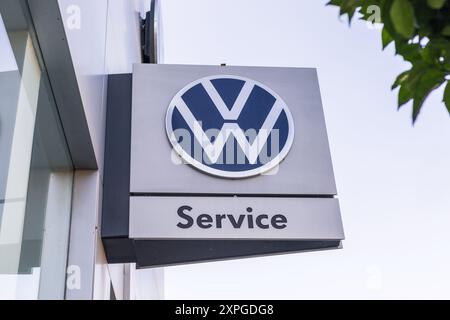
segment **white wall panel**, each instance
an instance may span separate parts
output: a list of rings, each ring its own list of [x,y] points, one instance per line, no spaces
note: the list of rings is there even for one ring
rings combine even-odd
[[[137,63],[141,61],[140,38],[140,31],[139,27],[141,11],[144,3],[149,1],[137,0],[110,0],[108,11],[109,11],[108,21],[107,42],[107,69],[110,74],[125,73],[132,73],[132,63]]]
[[[74,192],[69,260],[70,271],[80,272],[80,286],[67,289],[67,299],[104,299],[109,297],[109,292],[111,277],[107,267],[102,244],[97,232],[100,228],[102,189],[102,180],[106,107],[107,73],[124,73],[131,72],[133,63],[141,62],[139,18],[141,13],[149,10],[150,0],[58,0],[63,20],[81,95],[99,167],[99,172],[76,172],[74,182]],[[149,279],[158,279],[159,286],[150,282],[148,289],[161,287],[162,276]],[[148,298],[162,296],[155,291],[155,295],[149,293]],[[120,293],[115,295],[119,298],[124,294]]]
[[[99,211],[100,178],[98,173],[89,171],[76,171],[74,178],[74,184],[72,204],[71,231],[70,235],[68,261],[68,277],[66,293],[66,298],[78,300],[92,299],[93,295],[94,273],[96,261],[97,245],[97,223],[98,219],[97,215]]]
[[[98,251],[97,247],[102,245],[98,241],[97,232],[99,225],[101,208],[102,178],[106,105],[106,90],[107,78],[105,57],[108,9],[108,0],[58,0],[80,92],[99,168],[99,172],[76,172],[74,182],[74,195],[72,209],[72,220],[68,267],[79,273],[73,276],[76,281],[79,276],[80,284],[67,287],[66,294],[67,299],[94,299],[94,286],[95,272],[104,269],[96,263],[102,260],[96,258]],[[95,283],[103,282],[102,287],[107,287],[109,283],[109,276],[103,272],[97,272],[101,280],[95,281]]]
[[[59,0],[60,9],[64,24],[81,95],[93,143],[98,163],[101,169],[103,160],[106,98],[106,65],[105,61],[108,7],[108,0]]]

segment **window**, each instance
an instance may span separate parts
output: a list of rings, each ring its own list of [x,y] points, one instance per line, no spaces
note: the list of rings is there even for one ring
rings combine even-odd
[[[15,0],[1,0],[0,5],[0,299],[64,299],[73,175],[73,168],[62,128],[47,77],[39,53],[24,2]]]

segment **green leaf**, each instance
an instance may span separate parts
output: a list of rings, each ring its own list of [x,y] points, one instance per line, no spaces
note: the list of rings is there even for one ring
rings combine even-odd
[[[392,22],[391,16],[390,14],[393,2],[394,1],[382,1],[381,4],[381,14],[382,22],[384,26],[388,32],[394,39],[403,38],[402,36],[398,34]]]
[[[421,46],[418,44],[411,44],[404,42],[396,41],[396,53],[400,55],[405,59],[403,60],[413,63],[421,59],[422,58],[421,51],[423,50]]]
[[[329,1],[326,5],[329,6],[327,5],[341,6],[344,0],[333,0]]]
[[[400,86],[408,80],[409,76],[410,70],[409,70],[400,74],[396,79],[391,89],[393,90]]]
[[[415,19],[414,8],[409,0],[394,0],[390,12],[390,16],[392,20],[394,27],[399,34],[408,39],[414,36],[415,30]]]
[[[387,29],[388,28],[383,28],[382,33],[382,45],[383,51],[391,42],[395,41],[389,33]]]
[[[403,85],[407,86],[408,90],[412,92],[415,92],[418,84],[420,80],[425,73],[427,69],[427,66],[423,63],[416,63],[410,71],[409,74],[407,81],[406,81],[401,85]]]
[[[349,23],[350,23],[354,15],[359,7],[360,7],[363,0],[332,0],[327,3],[327,5],[332,5],[341,7],[340,8],[340,13],[339,11],[340,16],[347,14],[348,15]]]
[[[450,81],[447,81],[447,84],[444,93],[444,102],[450,114]]]
[[[450,113],[450,86],[448,79],[450,75],[450,0],[329,0],[328,5],[333,5],[339,7],[341,15],[346,15],[351,20],[357,13],[361,20],[372,21],[374,16],[373,6],[380,10],[381,23],[383,24],[382,39],[383,50],[394,41],[396,53],[412,65],[411,69],[399,75],[392,86],[393,90],[399,87],[398,98],[399,108],[413,99],[413,121],[416,121],[422,107],[429,94],[443,83],[447,83],[444,95],[444,101]]]
[[[446,25],[448,26],[444,27],[441,33],[441,34],[445,36],[450,37],[450,25]]]
[[[407,87],[408,86],[402,85],[399,91],[398,98],[398,109],[399,109],[413,98],[413,94],[412,93]]]
[[[427,69],[422,76],[415,87],[413,98],[414,99],[413,108],[413,123],[416,121],[424,102],[429,95],[433,90],[438,88],[445,80],[445,74],[441,71],[434,69]]]
[[[442,8],[447,0],[427,0],[428,5],[430,8],[438,10]]]

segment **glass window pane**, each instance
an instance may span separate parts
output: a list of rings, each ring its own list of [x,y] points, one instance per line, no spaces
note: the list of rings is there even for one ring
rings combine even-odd
[[[0,2],[0,175],[0,298],[20,299],[53,298],[64,298],[65,275],[69,232],[73,169],[65,139],[46,75],[42,70],[26,14],[21,5],[21,1],[8,1]]]

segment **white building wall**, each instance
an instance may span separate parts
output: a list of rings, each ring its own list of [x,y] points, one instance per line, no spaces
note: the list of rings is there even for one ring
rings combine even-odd
[[[106,113],[107,75],[111,73],[131,73],[132,64],[141,61],[140,44],[139,15],[149,9],[149,0],[58,0],[63,20],[84,107],[100,171],[91,172],[85,171],[75,173],[71,234],[68,265],[71,271],[66,297],[70,299],[109,299],[111,279],[116,291],[137,287],[133,285],[123,285],[124,281],[129,281],[123,266],[108,266],[101,241],[100,231],[105,124]],[[151,292],[141,298],[162,298],[162,270],[137,271],[146,279]],[[132,293],[116,292],[117,298],[137,296]],[[142,289],[140,292],[149,292]]]

